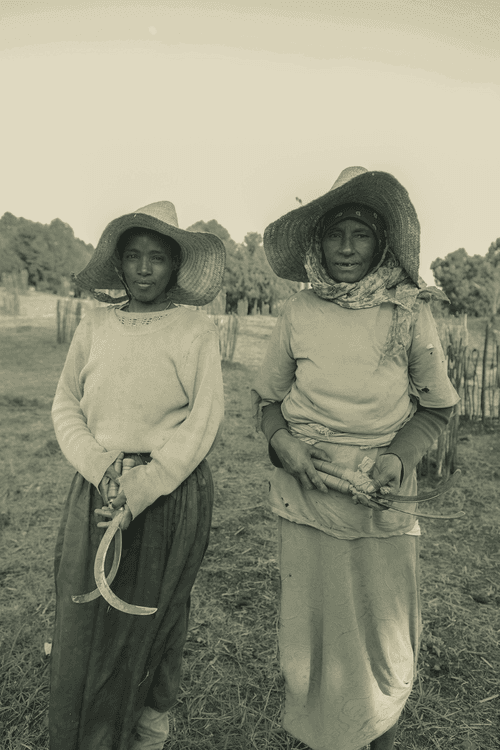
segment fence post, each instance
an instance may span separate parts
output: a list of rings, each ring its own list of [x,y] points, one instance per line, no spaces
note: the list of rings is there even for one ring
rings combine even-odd
[[[85,307],[80,299],[70,298],[59,298],[57,301],[56,313],[57,317],[57,343],[61,344],[70,342],[79,323],[80,323]]]
[[[239,327],[239,320],[237,315],[217,315],[209,314],[209,316],[217,327],[219,335],[219,344],[221,360],[226,361],[232,361],[233,359],[236,346]]]
[[[487,358],[489,338],[490,334],[491,320],[488,320],[486,324],[485,335],[485,339],[483,357],[482,383],[481,398],[481,416],[483,424],[484,425],[486,421],[486,393],[487,371]]]

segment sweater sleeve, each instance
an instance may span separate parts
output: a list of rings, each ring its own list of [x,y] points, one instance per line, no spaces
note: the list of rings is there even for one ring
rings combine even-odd
[[[400,458],[403,468],[402,479],[411,473],[425,453],[444,430],[452,415],[453,407],[435,409],[424,407],[419,404],[415,413],[396,435],[389,446],[386,453],[395,454]]]
[[[290,309],[287,302],[280,315],[272,332],[263,362],[256,380],[251,391],[252,411],[259,427],[263,408],[275,402],[281,403],[290,390],[295,380],[296,363],[291,346],[291,332]]]
[[[187,395],[190,407],[187,418],[175,431],[172,437],[158,449],[152,452],[152,460],[149,464],[136,466],[123,476],[121,486],[127,498],[127,503],[134,517],[143,511],[159,497],[173,492],[195,469],[208,454],[214,443],[221,425],[224,411],[223,388],[218,336],[217,331],[204,331],[192,342],[179,375],[183,387]]]
[[[269,443],[273,436],[278,430],[283,429],[288,430],[288,426],[281,410],[281,402],[275,402],[268,404],[262,408],[261,429]]]
[[[80,402],[83,396],[81,373],[88,360],[92,339],[92,315],[90,314],[82,320],[74,334],[57,388],[52,408],[52,419],[57,440],[65,457],[83,477],[97,488],[107,469],[116,459],[121,451],[118,450],[108,451],[96,441],[88,427],[86,418],[80,407]]]

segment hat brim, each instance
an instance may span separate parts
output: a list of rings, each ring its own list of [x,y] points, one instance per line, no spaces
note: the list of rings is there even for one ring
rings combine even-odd
[[[210,233],[188,231],[167,223],[153,216],[138,212],[119,217],[108,224],[101,237],[94,253],[86,267],[75,276],[75,282],[81,288],[92,292],[98,289],[114,290],[123,288],[123,284],[115,270],[117,260],[115,253],[119,237],[127,230],[133,228],[154,230],[175,240],[181,248],[181,263],[177,277],[177,284],[169,292],[169,298],[175,303],[200,306],[207,304],[216,297],[222,286],[225,266],[225,249],[221,239]]]
[[[389,246],[401,265],[413,281],[418,284],[419,253],[420,247],[420,226],[415,209],[405,188],[390,173],[373,171],[359,174],[343,184],[305,205],[291,211],[269,225],[264,232],[264,246],[270,265],[279,277],[294,281],[304,282],[309,280],[304,265],[306,252],[311,240],[312,234],[317,223],[325,213],[344,204],[354,202],[366,205],[381,214],[386,224]]]

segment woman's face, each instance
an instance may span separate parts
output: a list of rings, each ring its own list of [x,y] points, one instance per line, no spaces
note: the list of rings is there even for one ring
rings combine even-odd
[[[139,307],[143,307],[149,310],[151,306],[165,299],[164,293],[175,267],[171,252],[161,241],[147,234],[135,234],[124,245],[122,256],[122,269],[126,283],[134,300],[138,303]]]
[[[339,222],[327,230],[322,241],[322,248],[328,273],[334,281],[352,283],[358,281],[364,277],[370,269],[377,247],[377,240],[373,231],[364,223],[351,219],[346,219]]]

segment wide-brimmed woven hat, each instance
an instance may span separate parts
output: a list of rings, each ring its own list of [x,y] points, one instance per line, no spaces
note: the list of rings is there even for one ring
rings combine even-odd
[[[264,247],[270,264],[277,276],[294,281],[307,281],[308,277],[304,265],[306,251],[311,241],[316,224],[325,213],[342,205],[355,203],[367,205],[382,216],[386,224],[389,247],[411,279],[418,285],[419,252],[420,246],[420,226],[415,209],[405,188],[389,172],[369,171],[362,167],[349,167],[342,172],[332,187],[327,193],[305,205],[291,211],[269,225],[264,232]]]
[[[221,289],[225,266],[225,250],[222,240],[214,234],[184,230],[179,228],[175,207],[170,201],[160,201],[146,206],[111,221],[104,230],[93,255],[86,267],[74,277],[75,283],[81,288],[89,291],[123,289],[123,284],[116,271],[119,261],[116,251],[118,239],[127,229],[134,228],[154,230],[175,240],[181,248],[181,264],[178,271],[177,284],[168,292],[169,298],[176,303],[200,306],[207,304],[216,296]]]

